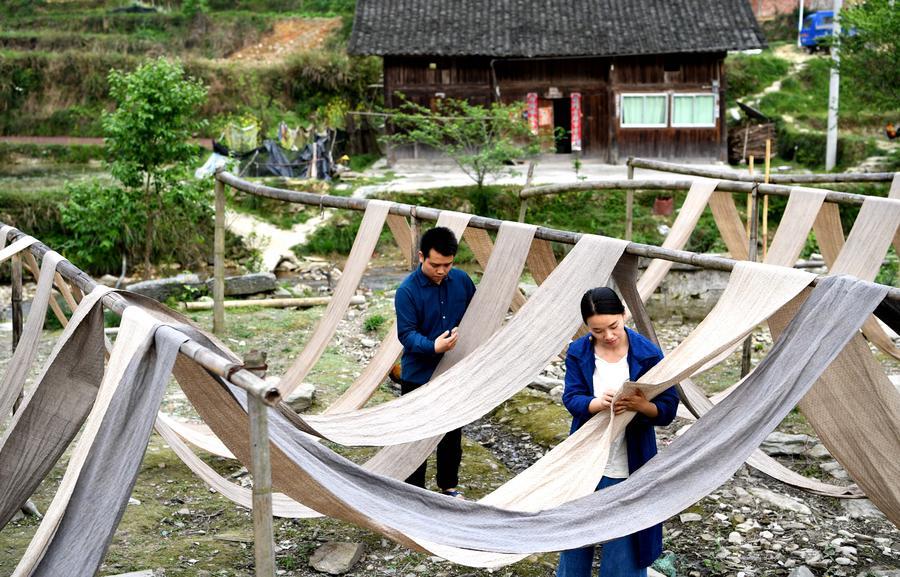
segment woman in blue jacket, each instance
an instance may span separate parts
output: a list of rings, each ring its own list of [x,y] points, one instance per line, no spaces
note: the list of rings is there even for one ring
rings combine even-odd
[[[626,380],[635,381],[663,358],[661,350],[647,338],[625,327],[624,305],[612,289],[601,287],[586,291],[581,302],[581,313],[589,334],[574,341],[568,349],[563,403],[573,416],[570,435],[595,414],[610,410],[612,400]],[[629,410],[637,413],[621,437],[613,441],[607,465],[597,491],[622,481],[657,453],[654,426],[666,426],[674,420],[679,400],[677,390],[673,386],[649,401],[640,391],[617,399],[612,409],[617,416]],[[662,528],[659,524],[638,532],[603,544],[599,577],[646,577],[646,568],[662,553]],[[561,552],[557,577],[590,577],[594,546]]]

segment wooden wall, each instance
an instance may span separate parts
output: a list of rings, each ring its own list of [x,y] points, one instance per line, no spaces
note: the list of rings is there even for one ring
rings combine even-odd
[[[502,102],[524,101],[528,92],[536,92],[544,99],[552,87],[567,99],[573,91],[583,94],[583,155],[613,162],[623,162],[629,155],[658,158],[724,160],[727,151],[724,124],[724,53],[704,53],[610,58],[544,59],[492,59],[485,57],[450,58],[446,57],[384,57],[384,84],[386,105],[391,108],[400,104],[394,92],[401,92],[410,100],[427,106],[437,94],[452,98],[465,98],[474,103],[486,104],[499,98]],[[712,128],[621,128],[618,120],[617,96],[624,92],[713,92],[714,81],[719,85],[719,111],[716,126]]]

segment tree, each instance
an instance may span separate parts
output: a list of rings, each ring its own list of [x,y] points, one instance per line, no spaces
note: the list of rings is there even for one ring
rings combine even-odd
[[[433,110],[406,100],[391,116],[396,131],[385,139],[391,144],[408,144],[415,143],[429,146],[449,156],[475,183],[480,191],[489,175],[495,178],[512,172],[513,161],[538,153],[540,149],[539,140],[531,132],[523,116],[524,104],[506,104],[494,103],[487,107],[470,104],[463,100],[439,99]]]
[[[178,180],[184,173],[183,163],[192,156],[196,147],[189,142],[190,138],[205,125],[205,121],[198,119],[197,109],[205,102],[207,91],[201,82],[186,77],[181,62],[160,58],[145,63],[129,74],[115,70],[109,73],[110,94],[117,104],[115,111],[104,115],[103,120],[106,147],[111,163],[111,172],[132,195],[136,192],[142,218],[135,224],[138,230],[135,234],[143,240],[143,274],[146,279],[150,273],[151,254],[157,232],[157,224],[166,207],[180,202]]]
[[[896,111],[900,96],[900,32],[900,6],[896,6],[894,0],[865,0],[841,10],[840,19],[842,34],[840,40],[840,69],[842,80],[852,82],[853,92],[863,101],[867,101],[881,110]]]

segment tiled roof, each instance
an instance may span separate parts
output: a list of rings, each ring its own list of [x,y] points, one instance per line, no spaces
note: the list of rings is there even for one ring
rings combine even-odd
[[[765,41],[747,0],[357,0],[356,15],[349,50],[356,54],[520,57],[637,55],[685,52],[715,52],[765,47]]]

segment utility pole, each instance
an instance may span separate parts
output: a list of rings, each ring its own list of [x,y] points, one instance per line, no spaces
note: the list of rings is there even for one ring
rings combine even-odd
[[[833,61],[830,76],[826,150],[826,171],[832,170],[836,164],[838,113],[840,79],[838,67],[840,62],[839,49],[841,29],[840,22],[840,12],[842,5],[842,0],[834,0],[833,9],[834,17],[831,53]]]
[[[804,13],[804,0],[799,0],[799,13],[798,26],[797,47],[801,49],[801,32],[803,27]]]

